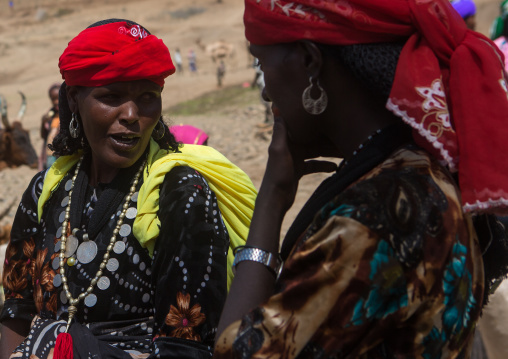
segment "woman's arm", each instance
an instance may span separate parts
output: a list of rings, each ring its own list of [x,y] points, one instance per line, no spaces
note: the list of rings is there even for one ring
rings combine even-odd
[[[158,215],[161,223],[160,234],[155,246],[152,276],[154,295],[155,318],[154,343],[162,357],[195,357],[201,355],[210,356],[218,323],[227,293],[227,269],[226,255],[228,248],[228,234],[219,210],[217,200],[204,178],[192,168],[184,166],[177,166],[167,174],[160,191],[160,209]]]
[[[33,287],[29,268],[33,258],[34,241],[32,236],[36,234],[39,228],[37,217],[37,202],[43,182],[44,173],[40,171],[32,180],[23,195],[14,219],[9,244],[6,249],[3,273],[3,288],[6,299],[0,315],[1,325],[0,358],[8,358],[10,354],[22,341],[29,331],[31,322],[37,312],[33,297]],[[36,231],[26,231],[35,227]]]
[[[0,358],[8,358],[16,347],[20,344],[29,333],[30,323],[26,321],[22,320],[14,319],[8,319],[3,322],[0,326]]]
[[[236,267],[236,273],[229,292],[219,325],[217,339],[228,325],[239,319],[245,314],[265,301],[272,295],[276,278],[270,270],[262,264],[250,261],[242,261]],[[281,201],[276,200],[278,193],[277,188],[263,184],[257,198],[248,238],[246,245],[262,249],[274,254],[279,252],[279,243],[281,224],[287,209],[283,208]]]
[[[46,140],[47,137],[50,129],[50,125],[53,117],[49,116],[49,112],[43,116],[41,120],[40,135],[43,140]]]
[[[299,180],[303,175],[318,172],[330,172],[336,169],[336,163],[321,161],[306,161],[306,159],[315,157],[313,153],[298,153],[288,142],[287,133],[284,123],[280,118],[275,118],[273,137],[269,150],[269,157],[267,167],[257,199],[248,238],[246,245],[262,249],[276,255],[279,251],[280,231],[282,222],[287,211],[293,203],[297,190]],[[217,339],[225,328],[244,315],[264,302],[272,295],[276,278],[270,270],[262,264],[250,261],[244,261],[237,265],[235,278],[232,284],[219,325]]]

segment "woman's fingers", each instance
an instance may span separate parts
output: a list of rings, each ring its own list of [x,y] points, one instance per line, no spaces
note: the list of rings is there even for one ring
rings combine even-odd
[[[324,173],[322,172],[328,173],[336,171],[337,167],[337,164],[333,162],[329,161],[321,160],[307,160],[309,161],[305,161],[302,167],[301,172],[301,176],[302,176],[315,173]]]
[[[330,160],[316,159],[318,157],[326,156],[337,151],[327,138],[320,139],[314,144],[309,144],[305,146],[297,146],[291,143],[288,138],[286,126],[281,117],[275,117],[273,135],[269,150],[271,159],[276,160],[272,163],[276,168],[274,172],[279,174],[279,176],[298,181],[302,176],[313,173],[326,172],[334,172],[337,168],[337,164]]]

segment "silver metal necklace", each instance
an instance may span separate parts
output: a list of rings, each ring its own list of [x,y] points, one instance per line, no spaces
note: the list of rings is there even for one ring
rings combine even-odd
[[[107,265],[111,250],[115,247],[116,237],[119,232],[125,218],[129,203],[133,195],[146,162],[145,160],[134,177],[129,193],[125,198],[122,209],[111,237],[106,252],[95,276],[91,281],[87,289],[79,294],[78,298],[73,298],[67,285],[68,280],[65,274],[65,260],[66,256],[68,266],[73,266],[75,263],[75,258],[71,257],[77,249],[78,261],[85,264],[90,262],[97,256],[97,246],[95,242],[89,239],[86,233],[83,237],[84,241],[78,246],[78,240],[75,236],[77,229],[73,230],[71,235],[67,236],[68,227],[70,218],[71,201],[72,193],[77,176],[82,163],[83,157],[81,157],[76,167],[69,193],[69,200],[65,212],[65,217],[61,229],[61,244],[59,254],[59,263],[60,273],[64,291],[69,303],[68,312],[68,318],[65,333],[68,332],[71,322],[77,311],[77,307],[80,301],[84,300],[86,305],[88,300],[89,307],[95,305],[96,299],[95,295],[91,295],[93,290]]]

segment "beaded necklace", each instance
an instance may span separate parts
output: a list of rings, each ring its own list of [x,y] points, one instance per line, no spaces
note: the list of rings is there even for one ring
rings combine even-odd
[[[60,273],[62,280],[64,292],[69,302],[68,313],[68,318],[65,333],[68,332],[71,322],[77,311],[77,307],[80,301],[85,299],[93,290],[102,274],[103,270],[105,269],[110,256],[110,253],[113,248],[116,241],[116,237],[120,230],[128,208],[128,205],[136,189],[141,174],[146,163],[146,159],[142,164],[134,177],[129,193],[125,198],[122,210],[117,221],[117,223],[112,233],[111,239],[95,277],[91,281],[87,289],[76,298],[72,298],[67,282],[67,278],[65,274],[65,257],[67,237],[67,228],[70,219],[71,199],[74,185],[84,157],[81,157],[76,167],[69,193],[69,200],[65,212],[65,217],[62,226],[61,246],[59,256],[59,263]],[[85,235],[83,243],[87,243],[91,240]],[[68,261],[74,259],[71,256]],[[67,263],[71,265],[73,263]]]
[[[351,160],[353,158],[368,144],[372,141],[373,138],[381,133],[383,129],[378,129],[367,137],[367,139],[362,143],[359,146],[352,154],[350,158],[347,160],[343,159],[339,166],[339,170],[345,167]]]

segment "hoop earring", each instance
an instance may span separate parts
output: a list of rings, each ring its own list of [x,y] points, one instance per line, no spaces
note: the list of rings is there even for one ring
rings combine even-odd
[[[310,84],[304,91],[302,95],[302,103],[305,110],[310,114],[314,115],[318,115],[324,112],[327,107],[328,102],[328,98],[326,93],[324,89],[320,85],[317,79],[317,86],[321,93],[318,99],[313,99],[311,96],[311,91],[314,85],[312,76],[310,76],[309,79]]]
[[[79,122],[77,120],[77,115],[74,113],[72,113],[72,118],[70,123],[69,124],[69,130],[71,137],[75,139],[79,137],[81,131],[80,130]]]
[[[163,122],[162,121],[162,117],[161,117],[158,122],[152,133],[152,138],[157,141],[160,140],[164,137],[165,133],[165,126]]]

